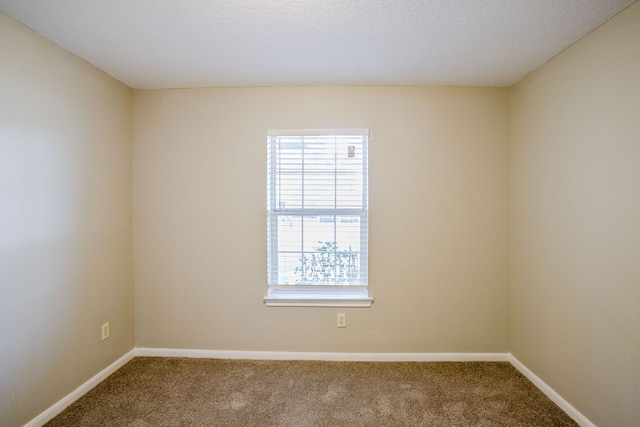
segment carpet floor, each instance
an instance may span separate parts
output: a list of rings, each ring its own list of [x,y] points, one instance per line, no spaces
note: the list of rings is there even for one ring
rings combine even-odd
[[[46,427],[63,426],[311,426],[573,426],[578,425],[508,362],[346,362],[222,360],[206,359],[138,357],[133,359],[49,422]]]

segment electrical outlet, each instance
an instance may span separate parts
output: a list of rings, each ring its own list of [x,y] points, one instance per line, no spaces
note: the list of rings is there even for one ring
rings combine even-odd
[[[102,340],[109,338],[110,333],[109,322],[103,324],[101,329],[102,333]]]
[[[340,328],[346,328],[346,314],[344,313],[338,313],[337,316],[337,327]]]

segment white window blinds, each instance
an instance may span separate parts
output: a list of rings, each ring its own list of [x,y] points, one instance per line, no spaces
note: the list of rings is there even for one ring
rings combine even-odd
[[[317,289],[330,287],[335,290],[341,288],[350,289],[367,287],[368,211],[368,191],[367,150],[368,130],[270,130],[268,137],[268,184],[267,192],[268,214],[268,283],[271,288]]]

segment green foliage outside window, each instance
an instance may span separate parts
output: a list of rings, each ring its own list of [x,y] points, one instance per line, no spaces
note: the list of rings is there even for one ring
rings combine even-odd
[[[300,284],[323,284],[346,285],[356,284],[358,280],[360,270],[358,261],[359,253],[352,250],[351,246],[346,250],[340,250],[337,245],[337,242],[326,242],[318,241],[319,246],[314,247],[315,253],[305,254],[299,259],[301,265],[295,269],[295,274],[300,277],[295,281]]]

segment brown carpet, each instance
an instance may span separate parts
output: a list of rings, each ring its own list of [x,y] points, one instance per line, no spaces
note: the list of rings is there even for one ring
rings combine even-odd
[[[577,424],[513,367],[506,362],[350,362],[282,361],[261,361],[139,357],[132,360],[52,420],[46,426],[343,426],[573,426]]]

